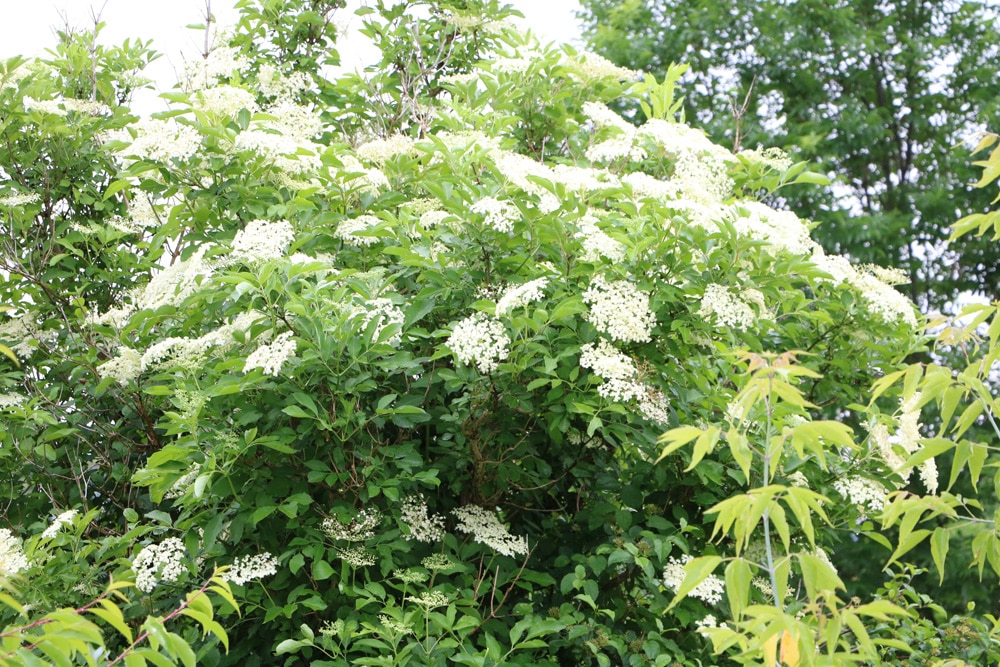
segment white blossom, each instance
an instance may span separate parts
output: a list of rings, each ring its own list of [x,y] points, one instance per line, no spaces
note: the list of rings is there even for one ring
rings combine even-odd
[[[505,315],[516,309],[533,302],[541,300],[544,296],[544,291],[548,283],[548,278],[543,277],[521,284],[508,287],[497,302],[495,311],[497,315]]]
[[[352,567],[357,568],[365,567],[374,565],[376,561],[374,555],[362,546],[354,546],[336,547],[335,550],[339,558],[347,563]]]
[[[193,90],[210,87],[216,83],[218,79],[227,79],[239,72],[245,71],[249,64],[248,59],[239,53],[238,48],[225,46],[217,46],[209,52],[207,57],[187,63],[182,76],[187,85],[189,90]]]
[[[374,140],[360,146],[355,151],[356,155],[361,159],[381,166],[389,160],[397,156],[411,156],[417,153],[413,139],[404,135],[396,134],[387,138]]]
[[[339,171],[339,178],[344,188],[350,190],[357,189],[362,192],[366,192],[376,195],[387,189],[389,185],[388,179],[382,171],[376,168],[365,168],[355,156],[338,156],[343,166]]]
[[[10,208],[22,207],[29,204],[39,202],[42,198],[36,193],[17,193],[0,197],[0,206]]]
[[[758,316],[752,307],[747,303],[748,299],[742,294],[736,295],[726,286],[712,283],[707,285],[701,300],[701,306],[697,314],[708,317],[712,315],[719,327],[747,330],[756,323]],[[762,295],[759,299],[755,298],[751,299],[759,304],[762,299]],[[761,294],[754,289],[755,297]]]
[[[406,497],[403,501],[401,507],[401,519],[410,531],[402,537],[407,540],[416,540],[424,542],[436,542],[442,540],[444,536],[444,517],[435,514],[431,515],[422,495]]]
[[[475,364],[481,373],[488,374],[495,370],[501,361],[507,358],[511,341],[502,322],[478,312],[455,324],[446,344],[463,364]]]
[[[129,146],[118,151],[123,156],[162,162],[168,162],[175,159],[185,160],[193,156],[201,148],[201,137],[197,131],[189,126],[178,123],[172,120],[144,119],[131,125],[137,134],[133,140],[123,134],[117,137],[131,142]]]
[[[487,225],[502,233],[510,233],[513,229],[514,222],[520,219],[519,211],[513,204],[500,201],[492,197],[482,198],[470,207],[471,212],[483,215]]]
[[[778,250],[797,255],[810,254],[816,250],[817,244],[811,240],[809,230],[805,223],[792,212],[776,210],[760,202],[744,201],[730,207],[728,215],[738,233],[747,238],[764,241]]]
[[[153,543],[142,548],[133,560],[132,569],[135,574],[135,585],[141,592],[150,593],[161,582],[171,583],[176,581],[186,570],[184,563],[187,554],[185,546],[179,538],[170,537],[159,543]]]
[[[647,197],[655,199],[673,199],[679,196],[680,189],[676,181],[664,181],[642,172],[633,172],[622,176],[620,181],[631,187],[633,193],[639,197]]]
[[[90,100],[58,97],[52,100],[37,100],[28,96],[23,96],[22,103],[26,111],[38,110],[43,113],[61,116],[65,116],[70,112],[93,116],[106,116],[112,113],[110,108],[102,103]]]
[[[118,348],[116,357],[98,366],[96,370],[101,379],[111,378],[122,384],[127,384],[134,381],[143,371],[142,356],[137,350],[126,346],[122,346]]]
[[[200,283],[215,271],[204,258],[207,247],[201,246],[186,260],[176,262],[154,274],[136,300],[137,310],[149,309],[154,310],[163,306],[178,306],[199,287]]]
[[[700,599],[709,604],[717,604],[721,602],[725,587],[723,580],[713,574],[707,577],[690,592],[688,596]],[[680,587],[686,576],[684,566],[693,560],[691,556],[685,554],[679,558],[671,557],[664,569],[663,576],[663,582],[665,587],[676,592]]]
[[[334,236],[343,240],[351,245],[358,247],[365,246],[370,246],[380,241],[375,235],[358,235],[358,232],[366,232],[381,223],[381,220],[373,215],[366,214],[353,218],[348,218],[341,221],[334,232]]]
[[[631,134],[637,131],[635,127],[616,112],[604,104],[591,101],[584,103],[582,108],[584,115],[592,121],[597,128],[615,128],[626,134]]]
[[[496,514],[476,505],[466,505],[451,511],[458,521],[457,530],[471,535],[475,541],[490,547],[500,554],[509,556],[522,555],[527,555],[528,551],[527,537],[512,535],[500,522]]]
[[[598,219],[588,212],[579,222],[579,232],[575,233],[575,238],[579,239],[583,247],[583,252],[581,256],[582,261],[594,263],[600,262],[602,257],[608,259],[614,264],[620,263],[626,259],[626,249],[625,245],[609,236],[597,226]]]
[[[278,560],[268,552],[245,557],[237,557],[233,562],[228,571],[223,576],[223,580],[242,585],[250,581],[277,574]]]
[[[572,68],[583,79],[589,81],[604,79],[610,79],[626,81],[635,80],[639,74],[634,70],[617,66],[603,56],[590,52],[583,52],[574,57],[566,55],[562,55],[562,64]]]
[[[279,335],[269,344],[262,344],[252,353],[248,356],[243,369],[244,373],[260,367],[265,375],[277,376],[285,363],[294,356],[296,349],[296,341],[292,340],[293,332],[289,331]]]
[[[448,597],[443,593],[439,591],[426,591],[417,596],[407,596],[406,600],[410,601],[428,610],[448,605],[450,601]]]
[[[27,397],[23,395],[15,393],[0,393],[0,409],[17,406],[23,404],[27,399]]]
[[[72,509],[63,512],[56,516],[47,528],[41,534],[41,539],[50,539],[56,536],[64,525],[71,526],[75,517],[79,513],[77,509]]]
[[[261,64],[257,77],[258,90],[264,95],[269,97],[288,98],[292,97],[297,93],[309,87],[310,83],[308,75],[303,72],[282,72],[270,63]]]
[[[857,476],[839,478],[832,483],[838,493],[852,504],[873,513],[880,512],[884,507],[887,490],[883,485],[873,480]]]
[[[285,256],[288,248],[294,239],[294,234],[291,223],[287,221],[279,221],[253,220],[237,233],[233,242],[233,251],[232,255],[235,260],[250,263],[256,263],[279,258]]]
[[[358,511],[357,515],[347,523],[343,523],[337,516],[331,516],[324,519],[321,525],[322,530],[333,540],[352,542],[364,541],[373,537],[376,529],[380,526],[383,518],[382,514],[376,509],[363,509]]]
[[[21,540],[13,535],[9,529],[0,529],[0,577],[5,578],[18,573],[28,568],[28,562],[24,553]]]
[[[592,279],[590,285],[583,295],[583,301],[591,307],[586,319],[593,324],[597,330],[608,335],[615,341],[636,342],[646,342],[651,340],[651,330],[656,323],[655,316],[649,308],[649,295],[626,281],[607,282],[601,274]]]
[[[221,85],[200,90],[196,94],[196,108],[202,111],[224,117],[234,117],[240,110],[245,109],[253,113],[259,109],[254,95],[245,89],[227,85]]]
[[[761,165],[767,168],[783,172],[792,166],[793,162],[784,151],[779,148],[773,147],[763,148],[759,146],[754,150],[746,149],[739,152],[737,156],[744,159],[750,163],[756,165]]]

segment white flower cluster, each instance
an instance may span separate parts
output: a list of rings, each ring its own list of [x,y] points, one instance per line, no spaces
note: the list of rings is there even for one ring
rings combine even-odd
[[[362,327],[367,327],[371,321],[377,321],[373,334],[373,340],[378,340],[381,333],[389,325],[403,325],[405,318],[403,311],[390,298],[380,297],[366,302],[363,312]],[[399,344],[402,339],[402,328],[384,342],[394,346]]]
[[[600,128],[615,128],[626,134],[635,132],[636,128],[630,123],[613,110],[606,105],[598,102],[589,101],[584,103],[582,109],[585,116],[592,121],[595,127]]]
[[[651,340],[651,331],[656,322],[655,316],[649,307],[649,295],[626,281],[607,282],[602,275],[597,275],[582,296],[584,302],[591,307],[586,319],[593,324],[597,330],[608,335],[615,341],[636,342],[646,342]]]
[[[191,369],[196,368],[211,350],[222,351],[229,350],[236,342],[235,333],[247,331],[253,322],[260,317],[259,313],[252,311],[237,316],[231,321],[197,338],[169,337],[156,342],[143,353],[140,359],[140,373],[153,368],[164,368],[168,366]],[[120,368],[123,372],[127,365]]]
[[[594,81],[602,79],[611,79],[625,81],[637,80],[638,75],[637,71],[614,65],[610,60],[591,52],[583,52],[575,57],[563,55],[562,64],[573,69],[581,78],[587,81]]]
[[[142,355],[135,349],[125,346],[120,346],[116,357],[98,366],[96,370],[99,376],[103,379],[111,378],[122,384],[126,384],[132,381],[142,373]]]
[[[226,581],[231,582],[243,586],[246,582],[277,574],[278,560],[268,552],[263,553],[245,557],[237,557],[222,578]]]
[[[693,128],[686,124],[674,122],[662,119],[649,119],[638,129],[638,133],[652,144],[659,147],[666,153],[675,157],[691,154],[712,156],[724,161],[733,159],[729,152],[712,142],[703,131]]]
[[[873,480],[856,476],[841,478],[834,481],[833,486],[842,497],[849,500],[851,504],[875,513],[879,512],[883,509],[887,491],[883,485]]]
[[[419,218],[419,225],[425,229],[431,229],[439,225],[446,220],[453,217],[453,214],[443,210],[430,210],[422,213]]]
[[[638,368],[633,360],[604,339],[600,339],[596,345],[589,343],[581,346],[580,366],[592,370],[604,381],[597,391],[602,396],[616,402],[626,402],[639,399],[646,393],[646,389],[639,380]]]
[[[119,154],[125,157],[163,162],[168,162],[174,159],[185,160],[194,155],[201,147],[201,138],[198,132],[189,126],[170,121],[154,119],[143,119],[132,125],[137,133],[133,140],[127,135],[121,134],[114,137],[130,142],[130,146],[120,150]]]
[[[382,524],[383,515],[376,509],[367,510],[361,509],[352,521],[346,524],[341,522],[337,516],[331,516],[324,519],[321,525],[322,530],[333,540],[352,542],[364,541],[373,537],[377,528]]]
[[[418,152],[415,146],[413,139],[404,135],[396,134],[387,138],[373,140],[358,147],[355,152],[357,156],[363,160],[380,166],[389,160],[397,156],[412,156]]]
[[[27,400],[26,396],[15,393],[2,393],[0,396],[0,409],[12,407],[20,405]]]
[[[517,207],[507,202],[503,202],[491,197],[486,197],[478,201],[470,207],[471,212],[484,216],[487,225],[502,233],[510,233],[513,229],[513,224],[521,218]]]
[[[725,587],[724,581],[715,575],[709,575],[690,592],[687,596],[698,598],[709,604],[717,604],[721,602]],[[671,557],[664,569],[663,576],[664,586],[674,591],[678,590],[685,578],[684,566],[693,560],[691,556],[684,554],[679,559]]]
[[[609,138],[590,146],[586,152],[587,158],[592,162],[609,162],[620,159],[626,159],[632,161],[639,161],[645,159],[646,151],[640,146],[636,144],[637,133],[635,127],[626,121],[605,105],[588,101],[583,107],[583,112],[593,123],[596,129],[606,128],[615,130],[615,135]]]
[[[709,614],[695,622],[696,632],[701,634],[705,634],[707,630],[719,627],[718,622],[715,616],[711,614]]]
[[[889,467],[902,476],[904,482],[911,477],[913,468],[904,467],[907,458],[921,449],[920,419],[921,413],[920,402],[923,394],[917,392],[908,399],[901,402],[896,438],[890,438],[886,426],[877,423],[870,427],[870,432],[883,458]],[[939,484],[936,460],[932,456],[920,466],[919,475],[929,493],[936,493]],[[903,453],[899,454],[893,446],[892,440]]]
[[[507,358],[511,341],[502,322],[478,312],[456,323],[446,344],[463,364],[475,364],[481,373],[488,374],[495,370],[501,361]]]
[[[810,237],[809,229],[801,219],[790,211],[779,211],[759,202],[743,201],[730,207],[728,214],[736,230],[741,236],[766,242],[777,250],[797,255],[810,254],[817,250],[817,245]]]
[[[160,226],[160,221],[150,198],[144,193],[138,193],[129,200],[127,218],[116,216],[107,220],[108,226],[126,233],[141,233],[143,230]]]
[[[0,206],[11,208],[20,207],[40,201],[41,197],[36,193],[17,193],[0,197]]]
[[[0,577],[7,578],[28,568],[28,562],[24,553],[21,540],[13,535],[9,529],[0,529]]]
[[[262,64],[259,70],[257,78],[258,89],[264,96],[282,98],[291,98],[297,93],[309,87],[310,83],[308,75],[303,72],[281,72],[273,64]]]
[[[386,614],[380,614],[378,617],[381,625],[391,633],[404,636],[406,635],[413,634],[412,627],[401,621],[392,618]]]
[[[197,479],[200,473],[200,467],[195,466],[173,482],[168,490],[164,494],[164,499],[177,499],[183,497],[192,483]]]
[[[162,306],[178,306],[199,287],[200,282],[213,274],[214,270],[204,258],[207,248],[202,246],[188,259],[175,263],[154,274],[136,300],[136,305],[139,310],[148,309],[154,310]]]
[[[917,322],[914,304],[905,296],[879,277],[873,269],[865,267],[857,268],[844,257],[837,255],[827,255],[817,248],[811,258],[816,267],[830,275],[834,284],[846,283],[858,291],[870,312],[889,324],[901,321],[912,327],[917,327]],[[899,277],[894,271],[885,275],[890,281],[894,281]]]
[[[635,195],[639,198],[645,197],[663,200],[671,200],[677,198],[681,193],[676,181],[664,181],[642,172],[632,172],[621,177],[621,181],[630,187]]]
[[[236,136],[235,145],[237,149],[255,152],[269,164],[288,174],[300,176],[316,172],[321,165],[320,155],[325,148],[310,139],[322,130],[322,123],[316,114],[307,108],[287,100],[281,100],[263,111],[270,118],[258,118],[243,132]]]
[[[670,181],[671,185],[676,188],[680,196],[708,206],[721,205],[732,193],[735,184],[728,172],[726,164],[721,160],[693,153],[684,153],[676,159],[673,176]]]
[[[698,314],[707,317],[713,315],[718,326],[745,331],[753,326],[757,320],[758,315],[750,305],[751,301],[763,310],[763,296],[759,291],[751,289],[745,290],[738,295],[733,293],[728,287],[713,283],[706,286]]]
[[[296,349],[296,341],[292,340],[293,332],[289,331],[279,335],[269,344],[260,345],[255,351],[248,356],[243,369],[244,374],[256,368],[261,368],[265,375],[277,376],[285,363],[294,356]]]
[[[594,263],[600,262],[602,257],[607,259],[615,264],[623,262],[626,256],[626,248],[622,243],[612,238],[597,226],[598,219],[592,214],[588,212],[578,221],[579,230],[574,237],[580,240],[583,247],[583,252],[581,256],[582,261]]]
[[[246,70],[249,63],[247,58],[239,53],[237,48],[224,46],[215,46],[206,57],[186,64],[182,76],[189,91],[210,87],[214,85],[218,79],[227,79],[238,73]]]
[[[93,116],[106,116],[112,114],[111,110],[107,105],[95,101],[61,97],[51,100],[37,100],[26,95],[22,100],[23,106],[26,111],[38,110],[43,113],[61,116],[65,116],[70,112]]]
[[[224,117],[235,117],[240,110],[245,109],[252,113],[256,112],[258,108],[255,96],[250,92],[242,88],[226,85],[221,85],[200,90],[196,94],[196,108],[206,113]]]
[[[171,537],[158,544],[154,543],[146,546],[133,558],[132,569],[135,574],[135,585],[141,592],[148,593],[155,589],[160,582],[175,582],[186,571],[184,560],[187,555],[186,549],[182,541],[175,537]]]
[[[544,277],[520,284],[508,287],[497,302],[495,311],[498,316],[505,315],[516,309],[540,300],[544,297],[544,291],[548,284],[548,278]]]
[[[72,525],[74,519],[79,513],[77,509],[72,509],[63,512],[56,516],[51,523],[41,534],[41,539],[50,539],[56,536],[64,525]]]
[[[496,514],[476,505],[467,505],[451,510],[458,521],[457,530],[471,535],[475,541],[488,546],[504,556],[528,555],[528,545],[526,537],[512,535],[500,522]]]
[[[408,497],[403,500],[401,508],[401,519],[410,532],[402,537],[407,540],[415,540],[425,542],[434,542],[442,540],[444,536],[444,516],[430,514],[428,507],[422,495]]]
[[[378,237],[371,235],[358,235],[358,232],[367,232],[380,223],[380,219],[373,215],[367,214],[354,218],[344,219],[338,224],[337,228],[334,232],[334,236],[343,240],[354,247],[371,246],[379,241]]]
[[[285,256],[288,248],[294,239],[294,234],[291,223],[287,221],[279,221],[253,220],[237,233],[234,239],[232,256],[234,260],[253,264],[279,258]]]
[[[54,331],[42,331],[35,318],[30,314],[26,314],[19,317],[12,318],[0,325],[0,342],[2,342],[18,356],[24,359],[29,358],[38,348],[40,344],[53,342],[57,335]]]
[[[347,546],[345,547],[336,547],[335,550],[339,558],[344,561],[352,567],[357,568],[365,567],[374,565],[376,561],[374,554],[373,554],[362,546]]]
[[[474,12],[466,14],[453,11],[443,17],[446,24],[453,27],[460,32],[482,31],[488,34],[495,34],[500,32],[509,25],[506,21],[488,20],[484,19],[479,13]]]

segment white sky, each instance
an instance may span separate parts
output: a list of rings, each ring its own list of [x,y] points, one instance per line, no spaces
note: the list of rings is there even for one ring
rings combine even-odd
[[[200,51],[199,38],[203,38],[203,33],[186,29],[185,25],[200,23],[204,14],[205,0],[0,0],[0,59],[15,55],[38,56],[55,43],[54,28],[62,26],[64,14],[72,26],[83,27],[91,25],[91,10],[101,11],[101,20],[107,25],[101,35],[101,43],[108,45],[120,44],[126,38],[152,39],[154,49],[164,55],[145,72],[165,90],[172,85],[185,57],[190,58]],[[544,41],[570,42],[579,46],[579,32],[573,12],[579,9],[579,0],[506,0],[525,15],[524,26],[529,28]],[[221,26],[234,24],[238,15],[233,6],[235,0],[212,0],[213,13]],[[358,51],[349,44],[341,44],[337,46],[345,65],[354,66],[349,57]],[[360,4],[355,0],[347,8]]]

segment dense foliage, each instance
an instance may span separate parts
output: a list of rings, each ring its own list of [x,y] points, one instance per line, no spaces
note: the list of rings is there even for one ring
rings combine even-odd
[[[7,528],[0,529],[3,664],[73,664],[558,665],[839,664],[947,657],[998,657],[995,629],[977,619],[956,619],[947,645],[914,613],[931,607],[902,575],[863,600],[847,600],[830,553],[843,541],[874,539],[893,565],[931,532],[916,525],[928,516],[954,521],[974,503],[941,491],[934,456],[949,447],[921,432],[921,408],[934,399],[955,407],[968,393],[929,369],[901,365],[923,345],[914,306],[892,286],[900,274],[824,253],[801,218],[755,197],[808,189],[823,179],[774,149],[730,153],[677,119],[672,83],[646,80],[593,54],[541,45],[505,24],[510,12],[490,0],[381,3],[360,13],[383,58],[364,73],[336,74],[336,0],[243,1],[241,21],[186,69],[166,112],[138,119],[127,106],[149,52],[143,44],[102,48],[97,31],[64,35],[51,61],[8,60],[0,69],[2,269],[4,365],[0,457]],[[981,475],[987,449],[962,442],[950,479]],[[974,563],[1000,568],[997,536],[982,530]],[[647,118],[637,127],[607,107],[617,99],[641,103]],[[931,539],[942,562],[950,527]],[[897,526],[897,544],[881,535]]]
[[[837,179],[835,189],[781,193],[795,211],[819,224],[813,235],[829,252],[840,252],[857,260],[904,269],[910,280],[906,293],[923,307],[943,307],[963,291],[981,292],[991,299],[1000,296],[999,263],[995,245],[969,236],[945,247],[949,225],[962,214],[982,212],[989,199],[967,186],[974,179],[965,156],[952,148],[982,129],[997,127],[998,36],[996,7],[981,1],[943,2],[936,0],[839,0],[831,2],[734,0],[727,2],[676,0],[582,0],[587,36],[594,49],[617,63],[663,76],[671,63],[690,63],[685,90],[689,118],[696,118],[714,139],[732,146],[783,146],[798,158],[816,162]]]

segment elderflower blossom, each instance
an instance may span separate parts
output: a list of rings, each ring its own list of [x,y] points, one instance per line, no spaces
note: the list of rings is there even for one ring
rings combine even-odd
[[[376,560],[374,555],[362,546],[350,546],[346,547],[336,547],[335,551],[338,557],[353,568],[369,567],[375,564]]]
[[[371,336],[373,340],[378,340],[382,331],[390,325],[399,325],[400,329],[384,342],[394,346],[400,344],[402,337],[402,326],[405,320],[404,312],[388,298],[382,297],[371,300],[365,304],[366,308],[362,320],[362,327],[367,327],[371,321],[378,321]]]
[[[717,604],[721,601],[725,586],[724,581],[715,575],[709,575],[690,592],[688,596],[700,599],[709,604]],[[663,576],[663,582],[664,586],[674,591],[678,591],[686,576],[684,566],[693,560],[691,556],[685,554],[679,558],[671,557],[664,569]]]
[[[710,613],[701,619],[695,622],[697,632],[701,634],[705,634],[707,630],[719,627],[718,622],[715,616]]]
[[[471,206],[471,212],[483,215],[487,225],[502,233],[510,233],[513,229],[514,222],[520,219],[519,212],[515,206],[507,202],[502,202],[492,197],[485,197]]]
[[[816,249],[816,243],[811,240],[808,227],[800,218],[790,211],[778,211],[760,202],[744,201],[730,207],[728,214],[736,231],[742,236],[756,240],[761,240],[778,250],[797,255],[810,254]]]
[[[296,349],[296,341],[292,340],[293,332],[289,331],[278,335],[272,343],[260,345],[256,350],[247,357],[243,370],[246,373],[256,368],[261,368],[265,375],[277,376],[285,362],[294,356]]]
[[[357,158],[349,155],[339,156],[342,167],[339,171],[339,175],[343,188],[350,190],[357,189],[360,191],[376,195],[389,188],[388,179],[382,171],[376,168],[366,169]]]
[[[562,64],[571,68],[586,81],[593,81],[604,79],[612,79],[624,81],[631,81],[637,79],[638,73],[634,70],[617,66],[603,56],[590,52],[584,52],[575,57],[562,55]]]
[[[158,544],[154,543],[143,547],[133,560],[132,569],[135,574],[135,585],[142,592],[149,593],[161,582],[171,583],[176,581],[186,571],[184,560],[187,554],[185,546],[179,538],[171,537]]]
[[[733,191],[734,183],[724,162],[715,158],[688,153],[683,153],[675,162],[674,174],[670,180],[671,185],[677,188],[680,196],[709,206],[720,204],[728,198]]]
[[[358,232],[367,232],[380,223],[380,219],[373,215],[366,214],[352,219],[344,219],[339,223],[337,228],[334,232],[334,236],[356,247],[371,246],[379,241],[378,237],[371,235],[358,235]]]
[[[277,574],[278,560],[268,552],[245,557],[236,557],[229,569],[222,577],[224,581],[231,582],[239,585],[243,585],[250,581]]]
[[[47,114],[65,116],[70,112],[94,116],[106,116],[112,113],[111,108],[102,103],[90,100],[58,97],[52,100],[36,100],[26,95],[22,101],[25,111],[37,110]]]
[[[444,536],[444,517],[430,514],[428,507],[422,495],[408,497],[403,500],[401,508],[401,521],[409,528],[409,533],[403,536],[405,540],[415,540],[425,542],[433,542],[440,541]]]
[[[39,202],[42,198],[36,193],[17,193],[0,197],[0,206],[9,208],[22,207],[26,205]]]
[[[597,330],[608,335],[615,341],[634,342],[647,342],[651,340],[651,331],[656,322],[655,316],[649,308],[649,295],[626,281],[607,282],[602,275],[597,275],[582,296],[584,302],[591,307],[586,319],[593,324]]]
[[[700,155],[706,154],[715,156],[720,159],[726,159],[728,152],[713,143],[703,131],[693,128],[686,124],[668,121],[663,119],[650,119],[636,130],[640,136],[647,139],[651,144],[657,146],[667,153],[676,157],[692,153]]]
[[[833,486],[841,496],[850,501],[854,505],[874,513],[879,512],[883,509],[887,492],[886,488],[881,484],[873,480],[857,476],[835,479]]]
[[[0,529],[0,578],[5,578],[18,573],[28,568],[28,562],[24,553],[21,540],[13,535],[9,529]]]
[[[321,527],[330,539],[351,542],[357,542],[364,541],[373,537],[376,529],[380,526],[383,516],[377,509],[359,510],[355,518],[344,524],[337,516],[330,516],[323,520]]]
[[[584,103],[582,109],[585,116],[592,121],[597,128],[615,128],[626,134],[634,133],[636,128],[616,112],[604,104],[596,102],[589,101]]]
[[[206,57],[186,64],[182,76],[189,90],[195,90],[211,86],[219,79],[228,79],[238,72],[245,72],[250,62],[245,56],[240,54],[236,47],[216,46]]]
[[[252,93],[242,88],[226,85],[221,85],[203,89],[196,93],[196,108],[204,112],[224,117],[233,117],[241,110],[245,109],[252,113],[256,112],[258,108],[255,97]]]
[[[198,248],[194,254],[186,260],[176,262],[154,274],[136,300],[137,310],[149,309],[154,310],[163,306],[178,306],[197,289],[202,281],[212,275],[214,270],[204,258],[207,248],[203,246]]]
[[[508,357],[511,341],[504,326],[500,321],[478,312],[457,323],[445,345],[454,352],[460,362],[467,365],[474,363],[481,373],[488,374],[495,370],[501,361]]]
[[[143,372],[142,355],[135,349],[125,346],[120,346],[116,357],[98,366],[96,370],[99,376],[103,379],[111,378],[122,384],[128,384],[137,378]]]
[[[56,536],[64,525],[72,525],[73,520],[79,513],[77,509],[72,509],[63,512],[56,516],[51,523],[41,534],[41,539],[50,539]]]
[[[386,614],[380,614],[378,617],[382,626],[391,633],[398,635],[408,635],[413,633],[411,626],[392,618]]]
[[[130,126],[137,132],[135,138],[131,139],[126,135],[118,135],[123,139],[130,142],[129,146],[118,151],[119,156],[163,162],[168,162],[175,159],[185,160],[193,156],[201,147],[201,136],[194,128],[170,120],[144,119]]]
[[[744,296],[733,294],[728,287],[714,283],[706,286],[698,314],[705,317],[714,316],[718,326],[740,330],[746,330],[753,326],[757,319],[757,315]]]
[[[310,83],[309,76],[303,72],[282,72],[270,63],[261,65],[257,77],[258,90],[264,95],[268,97],[287,98],[309,87]]]
[[[497,302],[495,311],[498,316],[508,314],[515,309],[540,300],[544,297],[544,291],[548,283],[548,278],[543,277],[518,285],[508,287]]]
[[[621,177],[622,182],[630,187],[635,195],[640,198],[646,197],[656,199],[675,199],[680,193],[678,185],[675,181],[665,181],[658,179],[643,172],[632,172]]]
[[[476,505],[468,505],[451,510],[458,521],[457,530],[471,535],[475,541],[490,547],[500,554],[512,557],[519,554],[528,555],[528,545],[526,537],[512,535],[499,521],[496,514]]]
[[[437,553],[429,556],[421,560],[421,565],[432,572],[446,570],[453,568],[457,564],[450,557],[444,554]]]
[[[580,366],[594,371],[604,382],[598,389],[598,394],[615,402],[626,402],[640,399],[646,390],[638,380],[638,369],[633,360],[605,340],[601,338],[596,345],[589,343],[581,346]]]
[[[632,161],[643,161],[647,156],[645,150],[641,147],[635,145],[631,136],[625,136],[608,139],[590,146],[584,153],[589,161],[599,163],[611,162],[621,159]]]
[[[410,156],[418,154],[413,139],[404,135],[396,134],[387,138],[373,140],[358,147],[355,151],[356,155],[363,160],[380,166],[389,160],[397,156]]]
[[[27,399],[27,397],[23,395],[14,393],[2,393],[0,396],[0,409],[14,407],[23,404]]]
[[[294,234],[291,223],[287,221],[279,221],[253,220],[237,233],[232,244],[233,251],[232,256],[235,261],[242,261],[248,263],[255,263],[283,257],[294,238]]]

